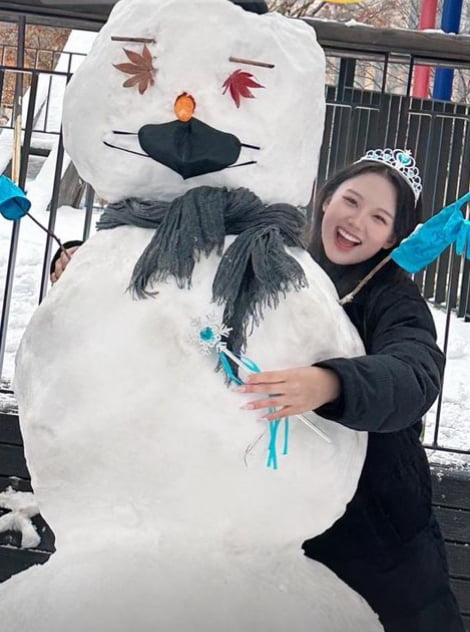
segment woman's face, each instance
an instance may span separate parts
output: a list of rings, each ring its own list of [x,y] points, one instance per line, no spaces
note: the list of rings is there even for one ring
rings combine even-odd
[[[382,249],[387,249],[393,246],[396,241],[393,232],[397,201],[396,191],[392,183],[382,175],[371,172],[366,172],[343,182],[323,205],[322,238],[323,245],[327,258],[332,262],[339,265],[349,265],[359,263],[369,259]]]

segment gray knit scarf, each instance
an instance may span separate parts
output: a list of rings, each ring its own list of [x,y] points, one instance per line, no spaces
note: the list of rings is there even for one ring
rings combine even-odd
[[[286,252],[284,245],[304,248],[301,237],[306,222],[300,210],[288,204],[264,205],[256,195],[244,188],[233,190],[203,186],[191,190],[171,202],[150,202],[130,199],[108,206],[97,224],[98,231],[124,225],[129,225],[155,229],[153,237],[135,265],[129,289],[140,299],[159,294],[151,290],[154,284],[172,275],[179,287],[190,287],[193,269],[203,252],[207,257],[214,249],[221,258],[212,286],[213,302],[224,305],[223,324],[232,330],[226,343],[236,354],[244,350],[250,324],[252,328],[260,323],[263,307],[276,307],[279,302],[279,297],[291,289],[297,290],[307,285],[305,274],[298,262]],[[238,236],[223,254],[224,238],[229,234]]]

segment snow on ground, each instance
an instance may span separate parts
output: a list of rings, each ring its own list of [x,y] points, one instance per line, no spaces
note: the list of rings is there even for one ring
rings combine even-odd
[[[30,155],[29,160],[26,190],[32,205],[31,210],[32,215],[47,226],[50,217],[47,211],[52,195],[62,114],[62,105],[66,83],[66,75],[44,73],[39,76],[35,107],[32,146],[49,149],[51,154],[45,159]],[[0,385],[8,384],[13,374],[14,357],[23,331],[38,301],[46,236],[30,219],[25,218],[21,224],[16,271],[15,275],[9,325],[7,333],[5,364],[0,372]],[[55,68],[57,73],[76,70],[90,49],[97,33],[83,31],[72,31]],[[65,208],[59,212],[56,230],[62,240],[81,237],[84,212]],[[0,291],[3,298],[13,225],[1,219],[0,230]],[[11,159],[13,143],[13,130],[6,128],[0,132],[0,173],[4,172]],[[28,89],[23,100],[23,123],[29,106],[30,92]],[[69,157],[64,155],[62,174],[70,162]],[[10,407],[11,403],[3,401],[0,395],[0,405]]]
[[[470,399],[470,325],[452,314],[448,348],[446,373],[444,383],[438,445],[451,449],[470,450],[470,422],[467,403]],[[45,242],[45,234],[27,217],[21,221],[20,237],[7,340],[5,360],[2,375],[4,381],[11,381],[14,369],[14,357],[23,332],[38,302],[41,275]],[[58,210],[56,232],[62,241],[82,238],[85,210],[63,207]],[[2,219],[0,223],[0,289],[3,293],[9,250],[12,224]],[[470,468],[470,456],[436,451],[428,451],[432,462]],[[446,316],[445,311],[437,307],[432,307],[441,347],[443,346]],[[437,402],[426,416],[425,444],[432,444],[433,440]],[[49,213],[45,209],[34,212],[35,217],[47,225]],[[96,210],[92,221],[93,229],[99,214]],[[38,194],[38,207],[43,202]]]
[[[442,405],[439,428],[438,442],[441,447],[470,451],[470,421],[469,414],[470,388],[470,323],[456,317],[452,313],[447,353],[447,362],[442,393]],[[428,456],[433,463],[440,464],[447,464],[470,469],[470,455],[451,454],[447,452],[429,451]],[[432,311],[438,333],[438,341],[443,349],[446,318],[446,311],[435,306]],[[433,444],[437,401],[425,418],[425,444]]]

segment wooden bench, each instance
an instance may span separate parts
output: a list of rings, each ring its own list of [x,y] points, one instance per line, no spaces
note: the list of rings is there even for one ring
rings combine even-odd
[[[466,632],[470,632],[470,472],[435,466],[432,470],[433,478],[433,492],[435,512],[445,539],[452,586],[460,607],[464,619]]]
[[[442,468],[433,468],[434,505],[446,542],[452,585],[465,621],[466,632],[470,631],[470,473]],[[10,486],[19,491],[31,491],[29,476],[24,457],[22,441],[17,415],[0,413],[0,492]],[[54,551],[54,535],[40,515],[33,519],[41,538],[41,543],[34,549],[20,549],[20,534],[11,532],[0,533],[0,582],[34,564],[44,563]]]

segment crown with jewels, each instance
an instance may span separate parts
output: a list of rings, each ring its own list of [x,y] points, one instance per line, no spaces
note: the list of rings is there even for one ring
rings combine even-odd
[[[405,180],[412,189],[415,199],[416,204],[422,191],[422,181],[415,161],[409,150],[395,149],[390,149],[378,149],[370,150],[356,162],[369,161],[382,163],[396,170]]]

